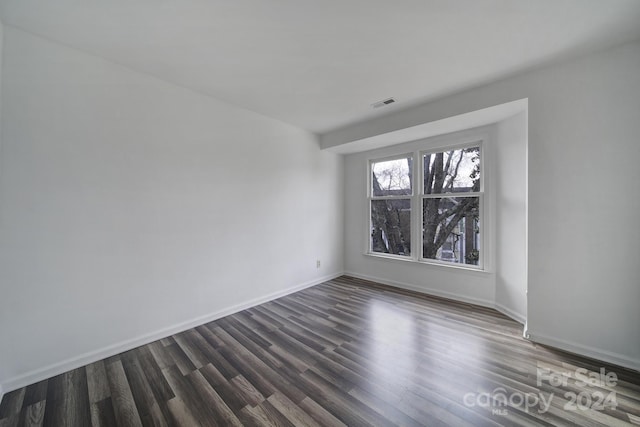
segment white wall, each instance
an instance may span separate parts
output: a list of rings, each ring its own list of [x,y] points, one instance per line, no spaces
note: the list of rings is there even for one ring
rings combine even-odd
[[[640,370],[640,309],[640,228],[637,223],[640,201],[636,191],[640,185],[640,169],[637,165],[640,154],[640,72],[640,41],[474,89],[373,121],[356,125],[322,136],[322,146],[327,147],[524,98],[529,98],[528,145],[528,332],[534,340]],[[413,282],[416,274],[399,268],[395,275],[399,281]],[[347,269],[354,249],[347,245]],[[347,206],[346,228],[353,220]],[[347,200],[351,191],[347,182]]]
[[[527,116],[525,111],[499,122],[495,126],[496,145],[494,166],[496,198],[496,233],[495,237],[496,275],[495,302],[497,308],[522,323],[526,321],[527,247],[526,223],[527,207]]]
[[[74,50],[35,37],[6,26],[3,76],[3,144],[0,183],[0,379],[5,391],[105,356],[162,334],[296,288],[342,273],[343,164],[339,155],[321,151],[316,137],[302,130],[214,100]]]
[[[345,267],[348,274],[414,290],[497,308],[501,311],[524,324],[526,320],[526,169],[527,136],[526,113],[524,111],[490,125],[379,149],[370,150],[346,156],[345,165],[345,229]],[[368,239],[368,203],[366,198],[367,172],[368,159],[384,157],[423,149],[429,146],[439,146],[475,139],[476,136],[485,136],[483,177],[486,183],[485,218],[482,229],[484,239],[486,263],[486,272],[471,271],[448,267],[404,262],[365,255],[365,243]]]

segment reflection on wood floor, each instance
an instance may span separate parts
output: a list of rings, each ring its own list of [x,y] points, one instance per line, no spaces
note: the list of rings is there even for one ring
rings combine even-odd
[[[640,373],[535,345],[521,338],[523,326],[490,309],[400,290],[353,278],[342,277],[6,394],[0,405],[0,427],[23,425],[79,426],[140,426],[145,425],[217,426],[238,425],[317,426],[422,426],[569,425],[592,426],[640,425]]]

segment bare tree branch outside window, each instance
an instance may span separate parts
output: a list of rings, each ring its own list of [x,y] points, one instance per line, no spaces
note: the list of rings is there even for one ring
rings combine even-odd
[[[421,206],[413,207],[421,209],[422,219],[422,258],[473,265],[477,265],[480,257],[480,193],[481,188],[480,147],[472,147],[425,154],[421,159],[422,175]],[[402,158],[371,163],[372,194],[371,207],[371,252],[410,256],[411,252],[411,215],[413,187],[413,156]]]

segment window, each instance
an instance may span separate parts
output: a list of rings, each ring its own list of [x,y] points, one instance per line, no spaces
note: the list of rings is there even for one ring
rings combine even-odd
[[[370,235],[368,253],[402,258],[415,261],[453,265],[462,265],[472,268],[483,269],[483,254],[481,228],[483,221],[484,180],[482,176],[482,142],[474,143],[426,151],[420,151],[392,158],[377,159],[369,161],[369,177]]]
[[[407,156],[399,158],[376,161],[370,163],[371,172],[370,205],[370,218],[372,230],[371,235],[371,244],[370,248],[372,252],[383,253],[405,256],[411,256],[411,210],[413,192],[412,173],[413,156]]]
[[[478,266],[480,259],[480,222],[482,187],[480,164],[481,151],[479,144],[470,147],[423,153],[421,157],[423,183],[421,192],[422,222],[422,258],[432,260]]]

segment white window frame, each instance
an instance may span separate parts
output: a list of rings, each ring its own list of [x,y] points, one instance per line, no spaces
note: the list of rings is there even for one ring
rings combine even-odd
[[[368,216],[369,232],[369,236],[367,246],[367,252],[368,254],[405,260],[410,260],[414,259],[414,250],[413,239],[415,235],[414,212],[416,191],[415,184],[415,178],[411,181],[411,194],[398,196],[373,196],[372,165],[376,163],[401,159],[412,158],[412,165],[411,176],[415,177],[416,169],[416,152],[409,152],[391,156],[369,159],[367,168],[368,174],[368,178],[367,182],[368,188],[367,194],[368,198],[368,206],[369,212]],[[372,230],[371,207],[372,202],[376,200],[404,200],[409,199],[411,212],[411,226],[410,231],[412,240],[411,255],[400,255],[375,252],[372,250],[371,228]]]
[[[366,170],[367,176],[367,239],[364,254],[373,257],[392,260],[396,260],[440,267],[483,272],[490,272],[491,249],[489,243],[492,241],[489,234],[493,228],[491,214],[488,204],[492,183],[488,153],[490,135],[486,132],[464,132],[465,135],[449,135],[441,137],[434,137],[402,145],[410,145],[412,149],[386,149],[378,156],[373,155],[368,157]],[[422,257],[423,240],[422,225],[422,207],[424,198],[445,198],[448,197],[479,197],[479,216],[480,228],[478,265],[450,262],[431,259]],[[444,193],[432,195],[424,194],[424,177],[423,156],[426,154],[471,147],[479,147],[481,172],[480,191],[476,192],[456,193]],[[371,200],[392,200],[395,199],[410,199],[411,213],[411,256],[373,252],[371,234],[372,227],[371,208]],[[412,194],[404,196],[373,196],[372,167],[374,163],[405,158],[412,157]]]

